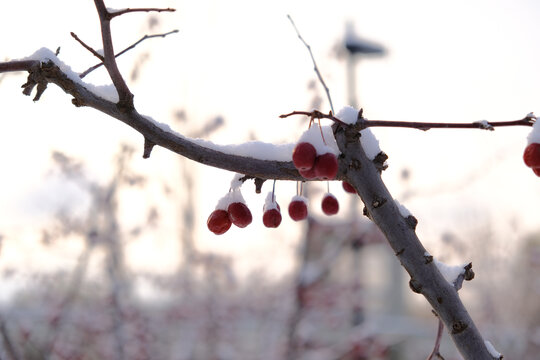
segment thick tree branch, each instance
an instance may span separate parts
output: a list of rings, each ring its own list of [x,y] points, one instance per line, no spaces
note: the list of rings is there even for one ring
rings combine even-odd
[[[338,146],[342,154],[341,162],[345,167],[344,177],[357,191],[365,205],[367,213],[385,235],[388,241],[402,265],[409,274],[411,278],[409,283],[412,290],[423,295],[434,309],[449,331],[450,335],[459,351],[466,360],[493,360],[478,330],[461,301],[455,288],[445,280],[437,268],[433,261],[426,261],[426,251],[416,234],[413,226],[401,214],[396,204],[381,178],[380,172],[374,162],[367,157],[361,145],[362,138],[358,139],[358,132],[354,125],[344,127],[335,123],[334,130]]]
[[[180,135],[163,129],[159,124],[140,114],[134,109],[129,112],[122,111],[116,104],[100,97],[87,89],[84,85],[69,78],[53,61],[42,62],[35,60],[22,62],[8,63],[0,63],[0,69],[14,69],[30,71],[28,81],[24,86],[24,93],[28,96],[36,85],[43,87],[48,83],[54,83],[67,93],[73,96],[72,102],[77,106],[88,106],[100,111],[127,124],[142,134],[145,141],[144,157],[149,157],[153,145],[158,145],[202,164],[244,174],[254,178],[302,181],[303,180],[292,163],[288,161],[281,161],[263,160],[225,153],[199,145]]]

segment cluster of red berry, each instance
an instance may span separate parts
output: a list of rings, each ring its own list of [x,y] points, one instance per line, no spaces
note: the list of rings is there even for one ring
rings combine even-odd
[[[252,216],[251,212],[245,203],[240,201],[236,201],[229,203],[226,209],[218,208],[211,213],[207,221],[208,229],[217,235],[220,235],[228,231],[232,224],[236,225],[237,227],[244,228],[252,222]]]
[[[293,151],[292,158],[295,167],[304,178],[310,180],[314,179],[329,180],[335,179],[338,171],[338,163],[336,155],[330,152],[319,154],[318,155],[315,146],[308,142],[299,142],[295,147]]]
[[[531,168],[536,175],[540,177],[540,143],[535,143],[533,142],[528,145],[525,150],[523,156],[524,161],[527,166]]]
[[[319,124],[319,128],[311,127],[294,147],[292,155],[293,164],[302,176],[308,180],[334,180],[338,172],[338,160],[331,147],[327,146],[322,129]],[[216,208],[210,215],[207,222],[208,229],[218,235],[225,233],[233,224],[241,228],[247,227],[252,221],[252,215],[240,193],[238,180],[234,179],[232,185],[232,189],[225,197],[221,199]],[[274,190],[267,195],[263,210],[263,224],[269,228],[277,228],[282,222],[281,209],[275,198]],[[296,222],[306,219],[308,215],[307,199],[302,196],[302,187],[301,185],[298,194],[292,198],[288,208],[289,217]],[[321,204],[322,212],[329,216],[337,214],[339,210],[339,202],[334,195],[329,192],[323,196]],[[346,192],[357,194],[355,188],[347,182],[343,182],[343,187]],[[316,134],[320,132],[320,139]]]

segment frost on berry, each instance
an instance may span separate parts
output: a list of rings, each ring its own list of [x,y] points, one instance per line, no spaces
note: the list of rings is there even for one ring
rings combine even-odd
[[[314,165],[315,173],[316,177],[325,180],[332,180],[336,177],[338,170],[338,164],[337,157],[332,153],[326,153],[317,157]]]
[[[530,143],[526,148],[523,155],[523,159],[525,163],[528,167],[535,168],[540,167],[540,143]]]
[[[207,228],[215,234],[218,235],[224,234],[227,230],[228,231],[232,224],[227,211],[221,209],[217,209],[212,212],[209,217],[207,221]]]
[[[357,192],[355,188],[349,183],[345,181],[343,181],[342,184],[343,189],[347,192],[350,193],[357,194]]]
[[[338,213],[339,209],[339,204],[337,200],[334,195],[328,193],[324,195],[321,205],[323,213],[330,216],[330,215],[334,215]]]
[[[299,142],[295,147],[293,151],[292,158],[295,167],[299,170],[305,171],[310,169],[313,167],[317,153],[315,147],[311,143],[307,142]]]
[[[306,202],[307,198],[300,196],[295,196],[292,200],[288,207],[288,212],[290,217],[295,221],[299,221],[307,218],[308,212],[307,204]]]
[[[250,224],[252,221],[252,216],[251,212],[247,206],[242,202],[233,202],[228,206],[227,210],[232,223],[238,227],[243,228]]]

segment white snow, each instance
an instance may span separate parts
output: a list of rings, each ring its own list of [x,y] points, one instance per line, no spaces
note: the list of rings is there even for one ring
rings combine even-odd
[[[243,183],[240,179],[245,176],[244,175],[236,173],[232,180],[231,181],[231,190],[235,191],[238,190],[238,192],[240,188],[243,184]]]
[[[483,128],[482,129],[490,130],[494,130],[493,126],[486,120],[482,120],[480,121],[476,121],[473,123],[477,124],[481,124],[479,125]]]
[[[447,281],[451,284],[454,285],[454,284],[459,276],[465,273],[465,268],[466,264],[455,266],[451,266],[439,261],[436,259],[433,260],[439,270],[445,279]]]
[[[283,144],[275,144],[258,141],[251,141],[240,144],[220,145],[204,139],[195,139],[189,138],[188,140],[201,146],[225,153],[233,155],[255,158],[263,160],[288,161],[292,161],[292,154],[295,144],[291,143]]]
[[[527,138],[527,144],[536,143],[540,143],[540,120],[539,122],[537,118],[536,121],[533,126],[532,129]],[[526,116],[533,116],[534,118],[534,114],[531,113]]]
[[[118,102],[118,94],[115,87],[112,85],[96,85],[84,82],[79,76],[79,74],[75,72],[66,64],[59,59],[54,52],[47,48],[41,48],[31,55],[21,60],[38,60],[43,63],[49,60],[53,61],[68,78],[74,82],[84,87],[97,96],[112,102]]]
[[[495,359],[502,359],[502,354],[497,351],[491,343],[491,342],[486,340],[485,342],[485,346],[486,346],[491,356]]]
[[[330,126],[320,126],[316,123],[315,123],[299,137],[298,143],[303,142],[307,142],[312,144],[315,148],[318,156],[326,153],[332,153],[336,155],[336,156],[340,154],[340,152],[334,137],[332,129]],[[289,159],[292,159],[292,149],[289,155]],[[322,130],[322,136],[320,135]]]
[[[337,118],[343,122],[352,125],[357,123],[359,110],[351,106],[345,106],[339,110],[335,116]]]
[[[364,151],[369,159],[372,160],[382,151],[379,146],[379,142],[369,128],[360,131],[361,136],[360,138],[360,142]]]
[[[272,191],[268,193],[266,199],[265,198],[265,203],[263,207],[263,212],[273,209],[278,209],[278,205],[276,201],[274,193]]]
[[[308,202],[308,199],[306,197],[298,195],[296,195],[292,197],[291,202],[298,201],[306,203],[307,206]]]
[[[215,210],[227,210],[229,205],[232,203],[238,202],[242,203],[246,203],[239,189],[235,190],[230,191],[224,196],[219,200],[215,208]]]
[[[364,151],[369,159],[372,160],[381,152],[378,141],[369,128],[360,131],[361,136],[360,138],[360,142]],[[335,116],[343,122],[347,124],[356,124],[358,118],[358,114],[359,110],[353,107],[349,106],[345,106],[339,110]]]
[[[406,218],[411,215],[412,215],[410,211],[403,205],[396,200],[394,200],[398,208],[401,215],[402,216],[405,218]]]

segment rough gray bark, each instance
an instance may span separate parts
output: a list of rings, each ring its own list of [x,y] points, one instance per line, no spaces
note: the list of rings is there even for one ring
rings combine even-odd
[[[340,161],[340,166],[344,179],[356,188],[366,207],[368,215],[378,226],[385,235],[401,264],[411,277],[410,286],[413,291],[422,294],[427,300],[444,323],[450,334],[456,346],[464,358],[468,360],[492,360],[493,358],[489,353],[479,332],[461,301],[455,288],[443,278],[433,260],[421,243],[415,232],[416,221],[411,218],[406,218],[401,215],[395,202],[382,180],[380,173],[380,164],[368,159],[360,143],[361,139],[355,125],[346,127],[334,125],[336,140],[342,154]]]

